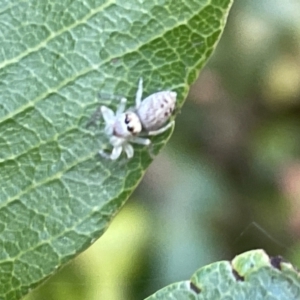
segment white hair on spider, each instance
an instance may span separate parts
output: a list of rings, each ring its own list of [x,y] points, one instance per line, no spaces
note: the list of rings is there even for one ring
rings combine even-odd
[[[145,132],[149,136],[159,135],[174,125],[174,120],[164,125],[169,119],[175,108],[176,99],[177,93],[172,91],[163,91],[155,93],[142,100],[143,84],[142,78],[140,78],[136,95],[135,105],[134,109],[125,110],[127,99],[122,97],[116,112],[115,113],[109,108],[105,106],[101,106],[101,112],[105,122],[105,132],[109,139],[110,144],[114,147],[111,154],[107,154],[104,150],[100,150],[99,154],[103,157],[113,160],[118,159],[123,151],[125,152],[128,158],[132,158],[134,154],[134,149],[130,143],[134,143],[149,146],[151,143],[150,139],[138,136],[141,132]]]

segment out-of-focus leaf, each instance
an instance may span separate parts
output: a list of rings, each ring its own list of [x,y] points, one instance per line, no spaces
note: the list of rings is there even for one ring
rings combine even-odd
[[[165,300],[170,299],[184,299],[219,300],[223,299],[240,300],[250,300],[248,299],[263,300],[269,299],[276,300],[293,300],[300,299],[300,276],[290,263],[283,262],[280,257],[270,258],[263,250],[254,250],[242,254],[234,258],[233,262],[225,261],[217,262],[199,269],[190,279],[192,280],[173,284],[159,291],[153,295],[147,298],[147,300],[161,299]]]
[[[213,51],[224,27],[232,0],[168,1],[154,1],[55,0],[35,1],[3,0],[0,9],[0,128],[1,135],[0,174],[1,184],[0,205],[0,299],[18,299],[47,277],[63,264],[85,249],[103,233],[112,218],[139,182],[151,160],[147,150],[137,146],[134,158],[128,162],[111,162],[98,157],[97,152],[102,145],[107,142],[102,126],[87,128],[87,123],[99,105],[96,95],[100,92],[129,96],[129,106],[133,104],[138,78],[143,76],[145,84],[145,95],[164,89],[176,90],[178,94],[178,106],[182,105],[189,86]],[[171,132],[153,139],[155,153],[163,146]],[[116,109],[118,100],[101,102]]]

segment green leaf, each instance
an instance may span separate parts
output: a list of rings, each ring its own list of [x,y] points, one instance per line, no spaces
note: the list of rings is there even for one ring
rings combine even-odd
[[[177,299],[222,300],[247,300],[251,299],[260,300],[293,300],[300,299],[300,279],[299,274],[290,263],[285,262],[279,257],[270,258],[263,250],[254,250],[242,254],[234,258],[233,262],[225,261],[217,262],[201,268],[192,276],[190,281],[176,283],[164,288],[153,295],[147,298],[147,300],[162,299]]]
[[[0,201],[0,299],[18,299],[95,241],[105,230],[111,220],[137,185],[151,161],[148,151],[144,147],[135,146],[135,157],[129,161],[107,161],[97,155],[98,151],[107,141],[103,131],[103,122],[98,126],[87,127],[88,122],[101,103],[116,109],[118,100],[96,99],[99,92],[128,96],[129,106],[133,105],[138,80],[142,75],[145,84],[144,96],[163,89],[175,90],[178,94],[178,108],[182,105],[189,87],[213,51],[224,27],[232,0],[145,1],[61,0],[2,0],[0,10],[0,129],[1,134],[0,175],[1,182]],[[154,152],[158,152],[170,136],[170,132],[153,138]]]

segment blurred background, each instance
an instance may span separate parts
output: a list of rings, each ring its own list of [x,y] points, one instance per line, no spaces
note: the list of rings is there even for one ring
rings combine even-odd
[[[115,219],[106,233],[91,247],[44,284],[24,299],[28,300],[120,300],[143,299],[168,284],[187,279],[200,267],[219,260],[230,260],[236,255],[248,250],[262,248],[271,256],[280,255],[300,267],[300,2],[296,0],[239,0],[234,4],[223,36],[213,56],[192,88],[181,113],[177,118],[175,131],[169,143],[152,164],[138,188]]]

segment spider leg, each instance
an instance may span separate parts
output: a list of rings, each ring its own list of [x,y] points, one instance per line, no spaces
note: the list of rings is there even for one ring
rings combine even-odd
[[[127,101],[127,99],[123,97],[122,97],[119,104],[118,109],[117,107],[116,115],[119,115],[123,113],[125,109]]]
[[[110,159],[110,154],[106,153],[102,148],[101,150],[98,151],[100,152],[98,152],[100,156],[101,156],[106,159]]]
[[[100,118],[102,114],[101,111],[101,107],[98,107],[96,111],[93,114],[89,120],[89,121],[86,126],[86,128],[90,127],[92,125],[96,126],[96,121]]]
[[[113,111],[109,108],[105,106],[101,106],[101,112],[103,117],[106,124],[111,124],[115,119],[115,115]]]
[[[135,137],[130,140],[132,143],[141,144],[139,145],[149,146],[151,143],[150,139],[138,137]]]
[[[122,146],[115,146],[113,149],[111,154],[106,153],[104,150],[101,150],[98,152],[103,158],[108,159],[114,160],[118,159],[122,152]]]
[[[142,76],[139,80],[138,89],[136,95],[136,108],[138,108],[141,103],[142,99],[143,85],[143,81]]]
[[[134,148],[131,146],[133,145],[131,145],[127,143],[127,144],[124,145],[123,148],[128,158],[129,159],[133,157],[134,153]]]
[[[154,131],[150,131],[147,133],[149,136],[153,136],[158,135],[164,132],[174,125],[175,123],[176,122],[172,121],[170,122],[166,125],[163,127],[159,129]]]
[[[113,160],[114,160],[118,159],[122,152],[123,148],[122,146],[114,146],[114,147],[110,156],[110,159]]]
[[[136,137],[135,137],[130,141],[133,143],[139,144],[142,145],[147,146],[148,152],[152,160],[155,156],[153,152],[153,144],[151,144],[151,140],[146,138]]]

